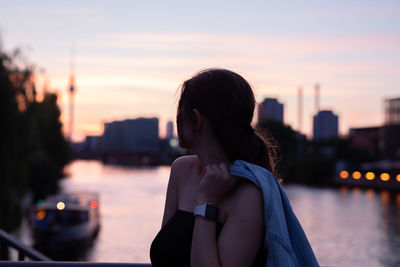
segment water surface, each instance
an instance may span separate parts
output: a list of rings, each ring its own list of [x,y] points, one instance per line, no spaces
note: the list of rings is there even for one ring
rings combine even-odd
[[[321,189],[289,184],[285,189],[296,213],[307,235],[317,257],[321,265],[348,266],[400,266],[400,194],[391,194],[386,191],[381,192],[371,190],[349,189],[344,187],[340,189]],[[149,255],[150,244],[160,228],[170,167],[144,168],[134,168],[104,165],[97,161],[75,161],[67,169],[71,177],[62,180],[62,187],[64,191],[74,191],[89,190],[98,192],[100,196],[100,204],[102,219],[102,227],[97,240],[86,256],[86,260],[100,262],[150,262]]]

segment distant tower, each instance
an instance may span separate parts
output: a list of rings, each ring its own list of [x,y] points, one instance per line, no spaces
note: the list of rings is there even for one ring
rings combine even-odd
[[[168,121],[167,123],[166,134],[166,138],[169,139],[173,138],[174,137],[173,130],[173,123],[172,121]]]
[[[303,110],[303,90],[300,86],[298,89],[298,132],[301,132],[302,128]]]
[[[68,88],[69,100],[69,141],[72,142],[73,129],[74,121],[74,95],[76,91],[75,76],[75,69],[74,54],[74,50],[72,47],[71,52],[70,75]]]
[[[315,86],[315,106],[316,112],[317,114],[320,110],[320,85],[317,83]]]

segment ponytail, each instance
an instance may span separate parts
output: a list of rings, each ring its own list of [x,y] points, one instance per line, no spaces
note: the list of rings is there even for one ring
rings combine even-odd
[[[258,165],[267,169],[275,175],[277,175],[276,168],[276,150],[277,146],[271,137],[268,137],[266,133],[259,130],[255,130],[250,124],[245,127],[237,127],[233,124],[226,124],[223,126],[214,124],[211,118],[211,126],[216,137],[222,146],[229,160],[233,162],[238,159],[243,160]]]

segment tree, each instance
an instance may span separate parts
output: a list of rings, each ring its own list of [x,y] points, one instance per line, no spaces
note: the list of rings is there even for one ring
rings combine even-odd
[[[29,79],[31,74],[29,69],[20,70],[14,63],[12,57],[0,51],[0,123],[1,127],[0,134],[0,214],[0,227],[8,231],[14,230],[21,218],[20,209],[20,200],[27,190],[28,186],[28,163],[27,159],[28,137],[26,130],[26,119],[18,108],[22,108],[22,102],[18,102],[18,100],[22,101],[24,97],[22,87]],[[14,53],[14,58],[17,54],[18,53]]]
[[[29,119],[31,133],[35,138],[34,148],[29,160],[30,168],[30,186],[34,193],[34,200],[43,199],[46,195],[58,191],[58,180],[64,176],[63,171],[64,166],[71,160],[71,151],[69,146],[62,133],[62,125],[59,119],[61,114],[60,110],[57,104],[57,95],[53,93],[47,93],[42,102],[35,102],[30,105],[26,113]]]
[[[36,99],[36,91],[33,76],[33,66],[26,63],[18,49],[9,55],[0,49],[0,123],[1,127],[0,134],[0,228],[10,232],[18,227],[21,217],[21,200],[28,191],[32,192],[35,199],[43,198],[48,194],[57,192],[59,178],[63,177],[63,168],[71,159],[70,148],[61,131],[60,112],[57,103],[57,95],[51,93],[44,95],[44,100],[39,103]]]

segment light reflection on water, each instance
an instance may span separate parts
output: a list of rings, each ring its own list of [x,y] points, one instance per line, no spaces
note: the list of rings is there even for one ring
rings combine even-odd
[[[321,265],[348,266],[400,266],[400,194],[394,195],[386,191],[363,190],[346,188],[334,189],[323,189],[294,185],[288,185],[285,189],[296,213],[308,237],[316,255]],[[98,192],[100,196],[100,206],[102,217],[102,227],[96,242],[87,255],[87,261],[106,262],[150,262],[149,255],[149,248],[152,240],[160,228],[169,174],[169,167],[146,168],[132,168],[103,165],[96,161],[74,161],[67,170],[71,176],[61,182],[64,191],[73,191],[90,190]]]

